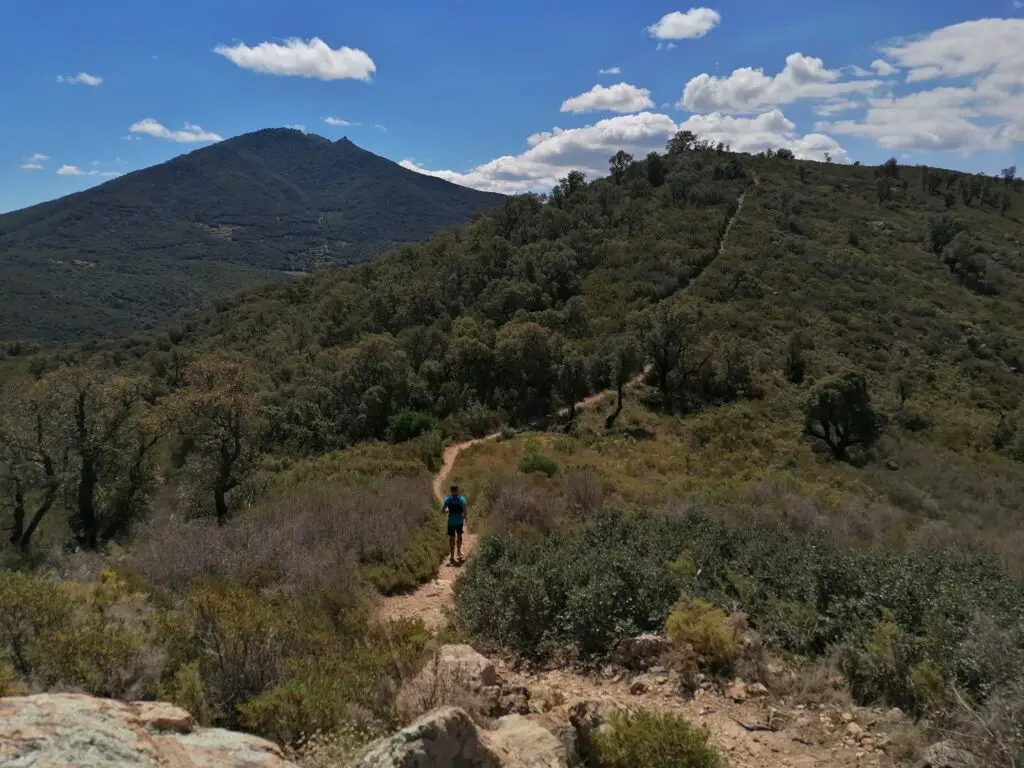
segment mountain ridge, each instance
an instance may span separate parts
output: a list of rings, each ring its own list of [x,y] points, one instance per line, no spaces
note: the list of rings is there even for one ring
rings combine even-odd
[[[347,137],[336,142],[293,129],[264,129],[220,142],[109,181],[91,189],[0,216],[0,339],[28,339],[46,342],[77,341],[151,328],[215,295],[285,277],[285,272],[307,272],[321,267],[356,264],[396,245],[425,239],[440,229],[468,221],[479,210],[501,201],[504,196],[481,192],[409,170],[355,145]]]

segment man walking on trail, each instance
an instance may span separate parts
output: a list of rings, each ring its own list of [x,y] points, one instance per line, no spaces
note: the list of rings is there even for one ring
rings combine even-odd
[[[460,494],[458,485],[452,485],[450,489],[450,495],[443,500],[443,511],[447,513],[447,528],[449,540],[449,566],[455,566],[462,561],[462,548],[464,525],[468,503],[465,497]]]

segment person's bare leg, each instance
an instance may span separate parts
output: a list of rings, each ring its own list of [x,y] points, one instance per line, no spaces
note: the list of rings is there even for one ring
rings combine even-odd
[[[449,536],[449,564],[454,564],[456,555],[456,536],[453,534]]]
[[[462,558],[462,550],[463,534],[461,531],[457,533],[456,546],[457,557],[460,561]]]

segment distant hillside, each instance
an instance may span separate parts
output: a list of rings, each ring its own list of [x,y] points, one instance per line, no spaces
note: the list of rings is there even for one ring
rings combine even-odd
[[[413,172],[362,149],[345,139],[336,142],[290,129],[269,129],[231,139],[68,197],[0,216],[0,338],[69,342],[147,329],[211,296],[280,278],[284,272],[305,272],[321,266],[359,263],[395,245],[423,240],[442,228],[470,220],[477,210],[499,203],[502,198]]]

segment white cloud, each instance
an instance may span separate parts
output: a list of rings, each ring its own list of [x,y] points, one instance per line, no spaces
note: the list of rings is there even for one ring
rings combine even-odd
[[[705,35],[720,23],[721,17],[717,11],[704,7],[699,7],[683,12],[676,11],[665,15],[659,21],[646,29],[652,37],[659,40],[678,40],[699,38]]]
[[[77,166],[65,164],[59,167],[56,173],[61,176],[82,176],[105,177],[114,177],[122,175],[118,172],[108,171],[101,171],[94,169],[88,171],[84,171]]]
[[[887,57],[910,69],[907,82],[920,82],[941,77],[958,77],[997,73],[1024,75],[1024,19],[996,19],[992,18],[965,22],[943,28],[913,40],[900,42],[882,49]]]
[[[611,68],[600,69],[598,72],[599,75],[617,75],[621,74],[622,70],[620,66],[609,67]]]
[[[322,119],[324,123],[331,126],[339,127],[352,125],[352,123],[341,118],[335,117],[326,117]]]
[[[306,126],[301,124],[286,124],[285,127],[291,129],[297,130],[306,133]]]
[[[1015,142],[1024,142],[1024,19],[982,19],[952,25],[909,40],[901,40],[882,49],[887,58],[908,70],[906,82],[912,84],[955,79],[955,85],[944,84],[898,97],[869,99],[864,119],[817,124],[819,128],[841,134],[873,138],[886,148],[908,150],[951,151],[966,154],[981,150],[1006,150]],[[879,73],[891,64],[879,59],[873,65]]]
[[[25,159],[25,162],[36,163],[50,160],[51,158],[45,154],[39,153],[35,153],[29,157]]]
[[[711,112],[750,113],[808,98],[829,98],[845,94],[870,92],[883,83],[877,80],[840,81],[840,72],[826,68],[820,58],[794,53],[787,56],[785,68],[775,77],[767,77],[761,68],[738,68],[726,77],[718,77],[705,73],[691,79],[685,87],[680,106],[692,112]]]
[[[335,50],[319,38],[313,38],[307,41],[297,38],[289,38],[282,44],[267,42],[251,47],[241,43],[234,46],[219,45],[213,50],[241,67],[266,74],[286,76],[297,76],[327,80],[350,79],[369,81],[376,70],[376,64],[365,51],[344,46]]]
[[[36,162],[30,162],[28,161],[23,163],[20,167],[25,170],[43,170],[44,166]]]
[[[898,73],[899,69],[883,59],[877,59],[873,61],[871,65],[877,74],[884,77]]]
[[[848,67],[844,68],[844,71],[854,76],[861,77],[867,77],[873,74],[871,71],[856,65],[851,65]]]
[[[133,134],[142,134],[181,143],[210,142],[222,141],[222,137],[215,133],[206,131],[199,126],[186,122],[183,130],[172,131],[152,118],[146,118],[133,124],[128,130]]]
[[[609,87],[596,85],[589,91],[566,100],[561,107],[562,112],[580,113],[598,111],[609,111],[623,113],[637,112],[655,106],[650,97],[650,91],[623,82]]]
[[[777,110],[751,118],[740,118],[719,114],[695,115],[679,125],[668,115],[649,112],[612,117],[582,128],[566,129],[556,128],[527,137],[528,150],[518,155],[503,156],[465,172],[446,170],[429,170],[408,159],[401,163],[404,167],[474,188],[511,194],[550,189],[560,177],[575,169],[581,170],[591,178],[608,175],[608,157],[621,149],[640,157],[652,151],[663,151],[668,140],[677,130],[690,130],[712,141],[730,144],[734,150],[754,152],[769,148],[788,147],[799,157],[823,159],[826,151],[838,162],[848,161],[848,155],[833,138],[817,134],[799,136],[793,123]]]
[[[372,126],[384,132],[388,132],[388,128],[385,125],[381,124],[376,124],[376,123]]]
[[[834,99],[814,106],[812,110],[816,115],[823,116],[832,116],[839,113],[863,107],[865,103],[846,99]]]
[[[78,74],[73,76],[58,75],[57,82],[63,84],[80,84],[95,87],[101,85],[103,81],[103,77],[94,76],[84,72]]]

